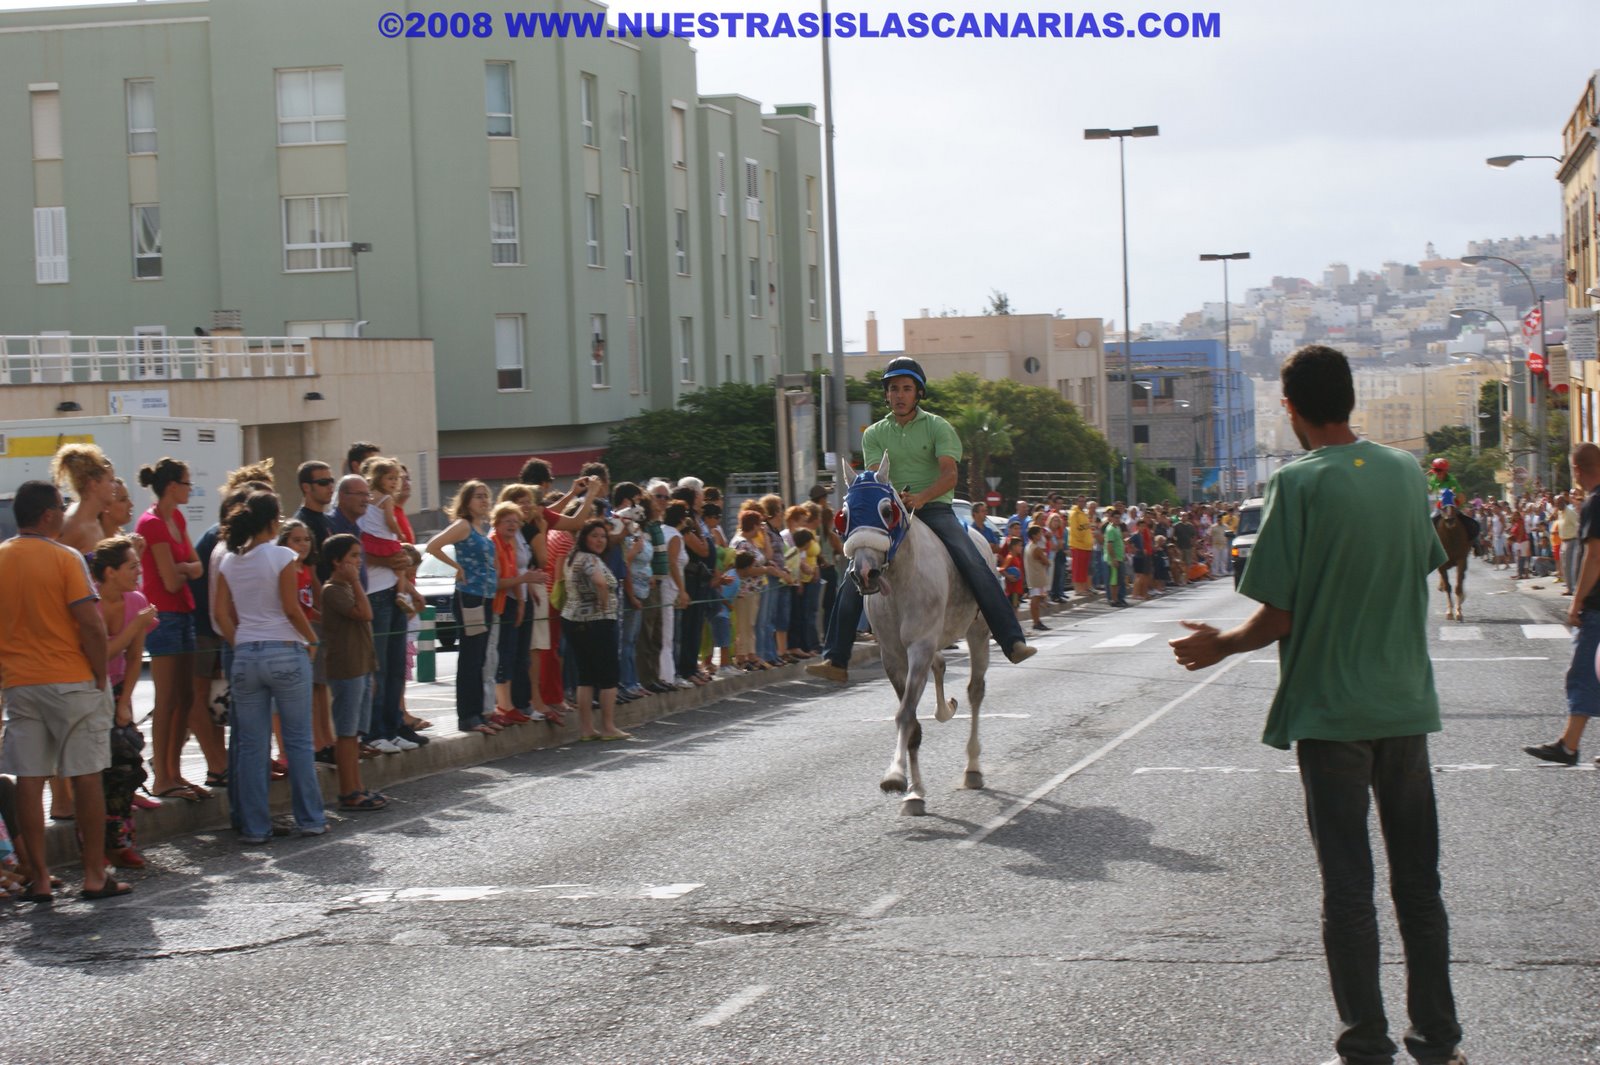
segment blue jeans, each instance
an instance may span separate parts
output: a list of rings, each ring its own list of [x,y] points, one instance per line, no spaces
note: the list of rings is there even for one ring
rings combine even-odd
[[[302,830],[321,829],[326,823],[320,787],[316,778],[311,733],[312,691],[310,658],[302,645],[288,640],[240,643],[235,649],[230,674],[232,731],[237,740],[237,762],[229,788],[230,802],[236,804],[239,828],[246,837],[262,841],[272,836],[268,791],[270,776],[272,721],[274,710],[280,718],[295,820]]]
[[[391,588],[368,595],[373,614],[374,645],[377,665],[374,677],[373,700],[370,728],[367,734],[369,739],[395,739],[403,722],[401,703],[405,684],[407,616],[395,605],[396,589]]]
[[[1104,590],[1108,577],[1108,566],[1105,560],[1103,550],[1099,548],[1095,548],[1092,553],[1091,560],[1091,584],[1094,590]]]
[[[795,595],[788,635],[790,650],[819,651],[817,632],[817,612],[821,594],[821,581],[813,581],[801,585]]]
[[[327,684],[330,692],[332,720],[336,737],[347,738],[361,735],[370,727],[371,701],[373,674],[364,674],[353,678],[341,679],[330,679]]]
[[[1580,616],[1580,625],[1573,635],[1573,655],[1566,676],[1565,688],[1569,715],[1592,717],[1600,716],[1600,682],[1596,673],[1596,654],[1600,647],[1600,611],[1582,609]]]
[[[755,636],[757,656],[764,661],[774,661],[777,657],[775,615],[778,597],[787,590],[777,578],[769,576],[761,596],[757,615]]]
[[[1333,993],[1342,1028],[1335,1045],[1344,1061],[1352,1063],[1390,1063],[1397,1049],[1389,1035],[1380,982],[1379,936],[1374,901],[1374,874],[1368,830],[1369,795],[1376,800],[1379,823],[1389,861],[1390,888],[1406,959],[1408,1013],[1411,1025],[1403,1037],[1408,1050],[1418,1062],[1446,1062],[1461,1038],[1449,976],[1448,920],[1438,870],[1439,837],[1434,791],[1425,735],[1415,735],[1371,741],[1341,742],[1308,739],[1297,742],[1298,764],[1305,794],[1307,818],[1321,873],[1323,938]]]
[[[927,525],[946,547],[961,577],[966,581],[997,644],[1004,650],[1025,641],[1018,619],[995,576],[993,564],[980,556],[963,525],[948,503],[928,503],[916,512],[916,519]],[[831,627],[832,641],[826,651],[828,661],[842,668],[848,666],[856,631],[863,613],[863,599],[853,579],[841,583]]]
[[[624,604],[624,609],[619,630],[619,687],[624,690],[628,690],[639,687],[640,683],[636,659],[638,637],[642,627],[643,611]],[[641,599],[641,606],[646,602]]]
[[[1056,552],[1053,559],[1052,580],[1049,593],[1051,599],[1060,599],[1065,597],[1067,580],[1068,560],[1067,550],[1063,549]]]

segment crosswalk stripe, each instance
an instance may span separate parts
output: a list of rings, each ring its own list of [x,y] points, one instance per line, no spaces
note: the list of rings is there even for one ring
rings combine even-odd
[[[1123,648],[1136,646],[1154,637],[1156,633],[1124,633],[1109,638],[1093,645],[1094,649],[1109,648]]]
[[[1443,628],[1439,630],[1439,640],[1444,641],[1461,641],[1478,640],[1483,638],[1481,626],[1473,625],[1461,625]]]
[[[1570,639],[1571,631],[1563,624],[1522,624],[1521,628],[1525,637],[1529,639]]]

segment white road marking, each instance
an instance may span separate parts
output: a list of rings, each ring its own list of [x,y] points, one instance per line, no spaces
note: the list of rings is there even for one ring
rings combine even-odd
[[[1154,637],[1156,633],[1124,633],[1109,638],[1094,645],[1094,649],[1107,648],[1122,648],[1136,646]]]
[[[980,720],[1001,719],[1029,719],[1032,714],[1024,713],[991,712],[980,711]],[[861,723],[871,723],[896,722],[897,716],[891,716],[857,719]],[[970,720],[970,713],[957,713],[949,720]],[[936,721],[935,715],[918,715],[918,720],[927,721]]]
[[[1570,639],[1571,631],[1567,626],[1560,624],[1523,624],[1521,628],[1525,637],[1529,639]]]
[[[666,885],[645,885],[644,890],[639,893],[637,897],[642,899],[659,900],[670,900],[679,898],[703,886],[703,883],[675,883]]]
[[[1431,661],[1438,662],[1493,662],[1516,661],[1549,661],[1549,656],[1513,656],[1460,658],[1456,657],[1431,656]]]
[[[966,839],[956,844],[957,849],[968,849],[977,845],[1071,778],[1098,761],[1159,720],[1172,710],[1220,679],[1231,670],[1247,660],[1236,657],[1182,694],[1176,697],[1092,753],[1032,791],[1020,801]]]
[[[1481,626],[1473,625],[1463,625],[1454,627],[1440,628],[1438,638],[1442,641],[1466,641],[1479,640],[1483,638]]]
[[[871,919],[880,917],[902,900],[902,896],[898,894],[887,894],[877,899],[857,914],[862,919]]]
[[[1155,766],[1134,768],[1132,775],[1168,774],[1189,775],[1201,774],[1222,775],[1250,774],[1268,772],[1280,774],[1299,774],[1298,765],[1290,765],[1270,770],[1248,767],[1220,766]],[[1454,764],[1442,763],[1431,766],[1435,773],[1458,773],[1499,771],[1504,772],[1543,772],[1561,769],[1595,772],[1600,768],[1592,764],[1566,767],[1553,764],[1505,765],[1486,763],[1470,763]]]
[[[731,997],[695,1021],[693,1026],[699,1028],[712,1028],[720,1025],[734,1016],[768,993],[771,988],[766,985],[753,985]]]

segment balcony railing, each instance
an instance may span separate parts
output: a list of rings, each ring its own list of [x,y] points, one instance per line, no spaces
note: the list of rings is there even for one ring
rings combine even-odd
[[[0,385],[148,382],[192,380],[284,378],[316,376],[316,370],[308,339],[287,337],[109,336],[29,335],[0,337]]]

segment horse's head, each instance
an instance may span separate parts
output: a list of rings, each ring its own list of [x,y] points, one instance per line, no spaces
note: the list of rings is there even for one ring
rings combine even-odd
[[[836,528],[843,542],[844,553],[850,561],[849,572],[861,594],[870,595],[887,588],[882,579],[883,570],[893,558],[909,527],[909,516],[894,490],[889,478],[889,461],[886,455],[876,474],[869,470],[864,471],[851,482],[842,508],[835,518]]]

